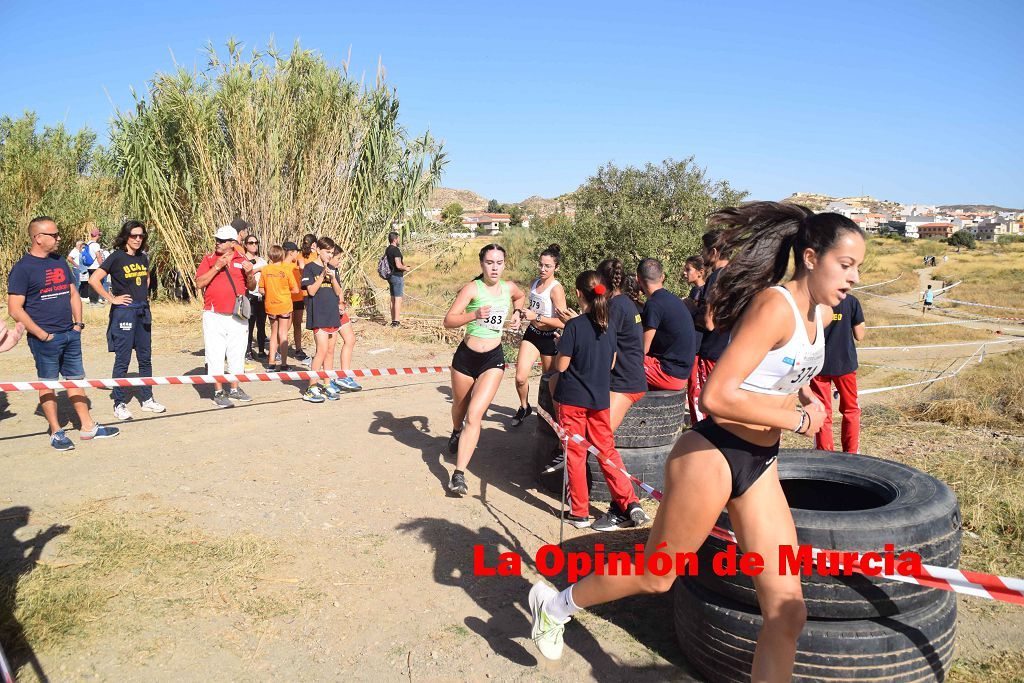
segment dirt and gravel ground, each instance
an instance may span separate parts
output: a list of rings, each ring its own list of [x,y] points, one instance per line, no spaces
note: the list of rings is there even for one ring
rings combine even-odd
[[[216,410],[207,387],[166,387],[155,390],[169,412],[157,416],[138,410],[117,439],[83,443],[71,432],[78,449],[64,455],[50,450],[35,394],[12,394],[0,408],[0,458],[4,473],[0,499],[0,553],[20,552],[39,534],[54,533],[39,559],[56,580],[103,558],[70,554],[63,528],[96,523],[127,533],[184,539],[201,550],[245,542],[246,550],[219,564],[198,564],[161,585],[161,572],[170,571],[161,554],[120,560],[124,581],[102,593],[92,612],[65,635],[37,648],[20,676],[29,681],[42,672],[52,680],[179,680],[200,677],[215,680],[539,680],[689,680],[689,672],[673,632],[670,596],[634,598],[580,617],[566,630],[566,656],[557,664],[539,659],[530,641],[526,594],[536,576],[531,559],[540,545],[558,541],[557,500],[536,490],[531,463],[533,424],[509,428],[516,401],[510,372],[489,412],[470,472],[470,496],[450,498],[444,487],[453,465],[445,447],[451,426],[446,375],[365,379],[363,392],[320,406],[302,402],[298,386],[273,383],[249,385],[254,403]],[[392,332],[372,322],[361,322],[354,367],[448,365],[452,347],[414,341],[411,331]],[[968,654],[1020,644],[1024,612],[962,610],[960,648]],[[157,330],[156,374],[198,373],[204,366],[197,324]],[[523,577],[475,577],[472,571],[472,545],[483,544],[491,561],[499,551],[518,552],[523,558]],[[107,377],[112,363],[101,337],[105,310],[89,310],[85,357],[89,376]],[[25,344],[0,357],[0,378],[30,379],[34,372]],[[91,391],[94,415],[103,423],[114,423],[107,393]],[[566,528],[572,546],[591,547],[597,534]],[[643,535],[622,531],[613,542],[628,547]],[[29,510],[28,523],[14,522],[23,506]]]

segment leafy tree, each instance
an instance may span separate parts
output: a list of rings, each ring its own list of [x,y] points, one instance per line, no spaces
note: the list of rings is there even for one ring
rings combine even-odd
[[[486,210],[487,213],[502,213],[502,206],[497,200],[492,198],[488,203]]]
[[[444,207],[441,214],[442,222],[447,230],[451,232],[457,232],[462,230],[462,220],[463,208],[458,202],[453,202]]]
[[[969,249],[974,249],[976,246],[976,239],[974,235],[965,230],[959,230],[949,237],[947,244],[957,247],[957,252],[959,252],[961,247],[965,247]]]
[[[0,117],[0,247],[0,296],[6,294],[7,276],[12,266],[21,256],[27,244],[27,223],[37,215],[53,215],[62,233],[61,254],[68,254],[77,239],[85,239],[93,226],[106,233],[117,226],[121,219],[120,200],[115,179],[103,172],[103,149],[96,145],[96,135],[86,127],[72,135],[60,124],[39,129],[35,113],[27,112],[21,118]]]
[[[668,283],[673,289],[682,289],[681,276],[685,258],[699,252],[701,236],[705,230],[707,216],[720,208],[740,202],[747,196],[747,192],[735,190],[727,181],[708,178],[705,170],[696,164],[692,156],[681,161],[665,160],[659,165],[649,163],[642,168],[620,168],[611,163],[598,169],[597,173],[565,199],[575,206],[575,221],[560,213],[550,217],[537,232],[542,243],[558,242],[562,248],[564,278],[570,281],[579,270],[595,267],[601,259],[614,256],[622,259],[628,268],[634,267],[642,258],[652,256],[664,261],[669,276]]]
[[[514,204],[509,206],[507,211],[503,211],[510,214],[510,225],[514,227],[521,226],[524,215],[524,210],[518,205]]]

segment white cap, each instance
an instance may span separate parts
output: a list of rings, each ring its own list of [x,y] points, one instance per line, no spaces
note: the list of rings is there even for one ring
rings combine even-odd
[[[216,230],[215,238],[221,240],[233,240],[237,241],[238,237],[236,229],[229,225],[223,225]]]

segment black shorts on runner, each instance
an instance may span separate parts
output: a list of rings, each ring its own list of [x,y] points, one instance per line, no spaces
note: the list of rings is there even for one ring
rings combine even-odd
[[[776,459],[779,449],[779,441],[772,446],[760,446],[749,442],[733,434],[716,423],[711,417],[707,417],[692,428],[710,442],[725,457],[731,472],[732,489],[730,495],[730,499],[736,498],[744,494],[771,465]]]
[[[537,348],[542,356],[556,356],[558,352],[557,347],[554,330],[541,331],[530,325],[524,334],[523,340],[531,343]]]
[[[451,367],[458,372],[476,379],[484,372],[491,369],[499,369],[504,370],[505,365],[504,352],[501,344],[488,352],[476,352],[469,348],[464,340],[456,350],[452,360]]]

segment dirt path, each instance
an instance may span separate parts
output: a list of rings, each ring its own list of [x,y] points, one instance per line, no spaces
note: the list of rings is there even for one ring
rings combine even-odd
[[[249,533],[268,549],[269,564],[254,576],[229,567],[215,576],[199,572],[178,592],[192,601],[148,593],[130,580],[113,591],[77,636],[35,653],[42,669],[55,680],[183,680],[202,670],[216,680],[567,680],[691,680],[672,627],[671,596],[633,598],[579,617],[566,631],[567,652],[560,663],[539,660],[530,641],[526,593],[537,576],[530,563],[540,545],[558,541],[557,500],[536,490],[531,459],[534,426],[507,427],[517,401],[508,375],[488,416],[470,472],[470,497],[451,499],[443,487],[453,466],[445,447],[451,426],[446,375],[365,380],[365,391],[319,406],[300,401],[298,387],[275,383],[250,386],[255,402],[224,411],[213,408],[208,387],[162,387],[155,392],[170,410],[162,416],[139,412],[115,440],[79,444],[69,455],[50,450],[33,394],[13,394],[0,414],[0,457],[5,473],[0,513],[22,506],[31,509],[30,523],[14,532],[22,541],[57,524],[116,518],[141,529],[179,528],[185,537],[230,540]],[[355,367],[448,364],[451,347],[414,342],[409,331],[393,333],[367,322],[360,325]],[[154,363],[158,374],[181,374],[202,369],[201,340],[193,329],[179,327],[180,336],[161,334]],[[491,563],[499,551],[517,552],[524,560],[522,577],[476,577],[472,571],[472,545],[482,544]],[[108,377],[112,360],[101,341],[101,312],[90,312],[85,358],[90,376]],[[964,609],[965,643],[981,647],[1016,635],[1024,624],[985,633],[982,617]],[[644,537],[624,532],[611,537],[566,528],[569,546],[587,548],[599,541],[627,548]],[[0,357],[0,378],[31,379],[31,360],[25,345]],[[66,557],[60,537],[48,544],[42,557],[54,567],[97,559]],[[104,391],[91,392],[96,417],[109,424],[111,404]],[[140,558],[135,575],[160,575],[160,558]],[[228,581],[244,600],[220,589]]]
[[[6,475],[0,498],[0,512],[23,505],[31,509],[30,526],[20,532],[24,537],[63,521],[74,525],[105,514],[157,527],[172,519],[199,534],[220,537],[253,532],[273,545],[277,556],[260,579],[252,579],[252,594],[284,602],[284,613],[261,619],[220,606],[179,612],[119,596],[84,638],[38,655],[42,668],[58,681],[94,677],[103,680],[181,680],[202,669],[220,680],[370,680],[565,678],[603,680],[639,677],[678,680],[682,661],[671,626],[670,597],[629,600],[600,618],[589,614],[567,631],[567,656],[558,664],[538,660],[530,640],[525,597],[537,575],[525,561],[523,577],[474,577],[471,546],[483,543],[491,562],[499,549],[531,558],[542,544],[558,541],[557,501],[535,490],[531,462],[532,422],[514,431],[507,426],[517,399],[509,376],[485,422],[480,446],[470,467],[470,497],[449,498],[444,488],[452,466],[445,449],[451,426],[446,375],[366,380],[364,391],[321,406],[302,402],[297,388],[279,384],[252,385],[253,404],[220,411],[206,398],[207,388],[158,387],[156,395],[170,410],[159,417],[139,411],[117,439],[81,444],[68,455],[50,450],[33,394],[12,394],[0,430],[0,456]],[[364,340],[357,349],[356,367],[448,364],[450,349],[412,344],[400,334]],[[157,373],[177,374],[199,369],[201,340],[187,334],[155,357]],[[0,377],[30,378],[31,360],[25,346],[0,358]],[[95,335],[88,337],[85,366],[92,376],[108,376],[111,360]],[[111,405],[103,392],[91,392],[96,417],[109,424]],[[60,563],[60,538],[47,546],[46,558]],[[646,626],[636,627],[635,610],[654,610]],[[195,576],[196,590],[203,591],[211,577]],[[594,534],[570,530],[567,538],[584,538]],[[394,350],[370,355],[383,346]]]

